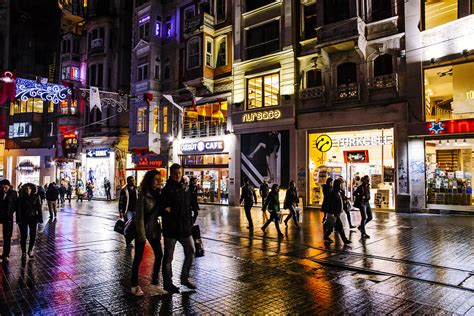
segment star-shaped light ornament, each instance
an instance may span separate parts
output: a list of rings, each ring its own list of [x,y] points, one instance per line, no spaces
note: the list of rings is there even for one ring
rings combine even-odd
[[[432,122],[430,128],[429,126],[429,130],[430,134],[443,134],[445,133],[445,129],[442,121],[435,121],[437,122]]]

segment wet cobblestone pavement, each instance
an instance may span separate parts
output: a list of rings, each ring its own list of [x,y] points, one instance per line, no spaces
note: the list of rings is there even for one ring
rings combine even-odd
[[[115,202],[92,201],[62,208],[56,221],[48,221],[41,226],[38,236],[35,258],[22,263],[18,230],[16,223],[10,262],[2,265],[0,284],[0,314],[112,314],[125,313],[148,314],[247,314],[282,313],[327,314],[343,313],[368,314],[447,314],[474,315],[474,216],[397,215],[393,213],[378,212],[367,228],[370,239],[362,241],[357,230],[350,233],[351,247],[344,247],[340,239],[329,245],[322,243],[321,213],[305,211],[303,227],[297,231],[291,222],[282,241],[278,241],[275,229],[271,224],[265,237],[259,228],[262,221],[260,209],[254,208],[255,233],[249,232],[243,210],[238,208],[203,206],[199,219],[206,255],[196,259],[191,273],[199,288],[193,292],[183,289],[181,294],[164,296],[149,284],[153,257],[151,248],[147,245],[144,260],[140,269],[141,277],[140,282],[146,297],[136,298],[129,294],[131,263],[134,249],[126,247],[123,237],[113,231],[117,207]],[[182,248],[178,245],[173,266],[175,282],[179,284],[179,271],[183,258]],[[356,223],[359,218],[357,212],[352,212]]]

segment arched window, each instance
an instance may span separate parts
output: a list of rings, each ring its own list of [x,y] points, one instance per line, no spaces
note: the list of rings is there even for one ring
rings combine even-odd
[[[188,42],[187,47],[187,63],[188,67],[186,68],[190,69],[198,67],[202,64],[200,63],[201,57],[201,45],[200,38],[196,37],[194,37]]]
[[[379,56],[374,60],[374,77],[382,76],[392,74],[393,72],[393,59],[392,55],[388,54],[384,54]]]
[[[306,72],[306,88],[312,88],[322,86],[322,74],[321,70],[317,69],[312,69]]]
[[[340,64],[337,68],[337,85],[339,86],[341,85],[357,83],[357,67],[356,63],[351,62],[347,62],[347,63]]]

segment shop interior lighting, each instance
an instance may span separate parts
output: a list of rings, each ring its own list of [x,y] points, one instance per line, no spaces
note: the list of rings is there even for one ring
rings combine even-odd
[[[465,145],[467,143],[466,139],[464,139],[463,142]]]
[[[454,142],[457,146],[458,143],[458,140],[456,138]]]
[[[450,145],[450,143],[448,139],[446,142],[446,145]]]

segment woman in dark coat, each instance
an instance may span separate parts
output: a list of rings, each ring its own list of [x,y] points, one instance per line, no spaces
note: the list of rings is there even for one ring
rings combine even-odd
[[[333,180],[330,176],[326,181],[326,184],[322,185],[323,196],[323,200],[321,208],[321,210],[324,214],[323,219],[323,223],[325,222],[327,217],[327,213],[329,212],[329,203],[331,192],[332,192]]]
[[[139,267],[143,257],[146,240],[148,240],[153,250],[155,257],[152,276],[152,285],[158,285],[158,280],[163,253],[161,245],[161,227],[158,221],[159,213],[159,209],[161,178],[159,171],[155,170],[150,170],[145,175],[140,187],[140,192],[137,201],[135,215],[136,236],[135,243],[135,254],[132,266],[132,270],[131,293],[136,296],[143,296],[144,294],[138,283],[138,279]]]
[[[284,207],[285,209],[289,209],[290,213],[289,214],[284,221],[286,227],[287,225],[288,227],[288,222],[292,217],[295,223],[297,229],[298,227],[299,229],[298,221],[296,215],[296,208],[298,205],[298,196],[294,181],[290,181],[290,184],[288,189],[286,192],[284,203]]]
[[[40,197],[37,193],[36,184],[28,183],[23,185],[20,191],[16,206],[16,221],[19,226],[21,235],[21,239],[20,243],[22,251],[22,258],[26,260],[26,244],[29,230],[30,239],[28,249],[28,254],[29,258],[33,258],[34,256],[32,251],[36,240],[37,224],[43,222],[42,217],[42,209]]]
[[[266,235],[266,229],[268,225],[272,222],[274,222],[278,233],[278,238],[281,239],[285,236],[281,232],[279,227],[280,207],[279,197],[278,193],[279,189],[278,184],[273,184],[271,191],[267,197],[264,204],[262,208],[264,212],[268,209],[270,213],[270,217],[261,229]]]
[[[329,202],[328,206],[330,211],[326,213],[328,214],[326,222],[324,224],[324,240],[327,241],[332,242],[329,236],[332,232],[334,227],[335,231],[339,234],[344,244],[348,244],[352,243],[347,238],[345,234],[341,219],[340,217],[343,211],[343,198],[341,194],[342,190],[342,180],[338,179],[334,181],[333,189],[330,195]]]

